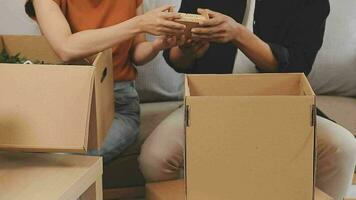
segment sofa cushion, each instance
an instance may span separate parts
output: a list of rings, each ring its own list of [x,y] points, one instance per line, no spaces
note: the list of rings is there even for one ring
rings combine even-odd
[[[356,98],[339,97],[333,96],[318,96],[317,99],[317,104],[320,109],[332,119],[349,130],[355,135],[356,135]]]
[[[356,97],[356,38],[356,0],[331,0],[331,13],[328,19],[323,47],[319,53],[311,73],[309,76],[310,81],[317,94],[330,95],[339,95]]]

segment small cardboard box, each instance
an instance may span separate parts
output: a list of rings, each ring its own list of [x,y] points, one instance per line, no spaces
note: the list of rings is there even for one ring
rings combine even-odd
[[[38,36],[1,36],[0,52],[4,49],[12,56],[18,53],[33,61],[38,60],[46,64],[25,65],[21,64],[0,64],[0,149],[34,152],[85,152],[91,149],[96,149],[100,147],[112,122],[114,115],[112,57],[111,50],[104,51],[97,55],[92,65],[64,65],[53,51],[45,38]]]
[[[186,25],[185,34],[187,38],[191,38],[191,30],[194,28],[198,27],[200,22],[204,20],[210,19],[208,13],[205,13],[202,15],[195,14],[179,13],[181,17],[181,18],[176,20],[176,22],[178,22],[182,24]]]
[[[186,80],[186,93],[185,97],[186,115],[186,165],[185,169],[187,200],[234,200],[238,199],[259,200],[310,200],[314,199],[315,137],[315,95],[306,78],[303,74],[255,74],[251,75],[187,75]]]

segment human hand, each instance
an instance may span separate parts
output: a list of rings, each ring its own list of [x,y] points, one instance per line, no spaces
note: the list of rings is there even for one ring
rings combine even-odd
[[[171,48],[177,46],[177,40],[176,36],[158,36],[152,43],[154,50],[159,51]]]
[[[138,16],[139,22],[139,27],[142,32],[151,34],[157,36],[167,36],[165,35],[171,36],[183,34],[186,27],[185,25],[184,25],[173,21],[180,18],[181,17],[178,13],[172,12],[168,12],[171,10],[171,6],[167,5],[166,5],[150,11],[144,14],[145,15]]]
[[[210,43],[207,41],[198,40],[186,39],[186,35],[182,35],[177,41],[178,46],[181,51],[186,55],[191,55],[195,58],[199,58],[203,57],[209,48],[210,47]]]
[[[220,43],[225,43],[233,41],[237,36],[239,31],[239,29],[242,25],[238,23],[232,18],[223,14],[209,10],[202,9],[198,9],[198,13],[202,14],[204,11],[208,13],[210,18],[210,19],[202,21],[199,25],[200,25],[200,27],[194,28],[192,30],[192,36],[194,39],[203,40]]]

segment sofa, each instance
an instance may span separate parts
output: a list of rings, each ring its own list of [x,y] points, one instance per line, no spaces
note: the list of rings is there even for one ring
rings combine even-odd
[[[314,69],[308,77],[317,95],[317,106],[332,119],[349,130],[356,135],[356,40],[354,34],[356,31],[356,15],[354,11],[356,4],[353,0],[340,1],[336,0],[331,0],[331,13],[328,21],[324,44],[315,62]],[[171,71],[166,70],[170,68],[165,65],[161,58],[157,59],[144,68],[139,69],[138,90],[143,101],[141,105],[142,113],[142,122],[141,131],[138,140],[132,145],[118,158],[115,161],[104,167],[104,199],[113,199],[138,198],[144,196],[144,189],[145,181],[139,169],[137,159],[140,152],[140,147],[145,140],[160,122],[182,104],[182,99],[177,94],[181,88],[182,82],[177,85],[168,85],[181,80],[183,76]],[[152,76],[159,77],[160,73],[168,77],[164,80],[151,80]],[[353,37],[355,40],[350,42]],[[151,87],[147,85],[155,85]],[[173,96],[177,96],[175,100]]]

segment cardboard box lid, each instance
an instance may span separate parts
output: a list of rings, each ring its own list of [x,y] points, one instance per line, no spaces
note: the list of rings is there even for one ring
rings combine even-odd
[[[92,66],[62,65],[32,65],[0,64],[0,90],[3,96],[0,100],[0,149],[14,149],[30,151],[83,152],[88,149],[96,149],[100,146],[112,122],[114,115],[114,105],[111,49],[98,54]],[[4,48],[11,54],[20,53],[30,59],[37,59],[52,63],[61,62],[43,37],[33,36],[3,36]],[[27,46],[37,47],[32,49]]]
[[[114,99],[114,87],[112,59],[112,50],[110,49],[103,52],[99,53],[93,64],[95,66],[94,79],[94,95],[95,99],[93,99],[91,119],[91,124],[89,136],[91,138],[97,138],[97,140],[89,141],[89,149],[97,149],[101,147],[108,131],[111,127],[113,119],[115,114]]]
[[[315,103],[315,98],[311,89],[300,74],[282,75],[259,75],[195,75],[187,77],[188,81],[186,96],[187,116],[186,139],[186,170],[187,196],[189,200],[197,200],[201,199],[212,200],[223,199],[227,200],[242,199],[272,199],[276,200],[289,199],[312,199],[314,194],[314,148],[315,140],[313,118],[313,107]]]

